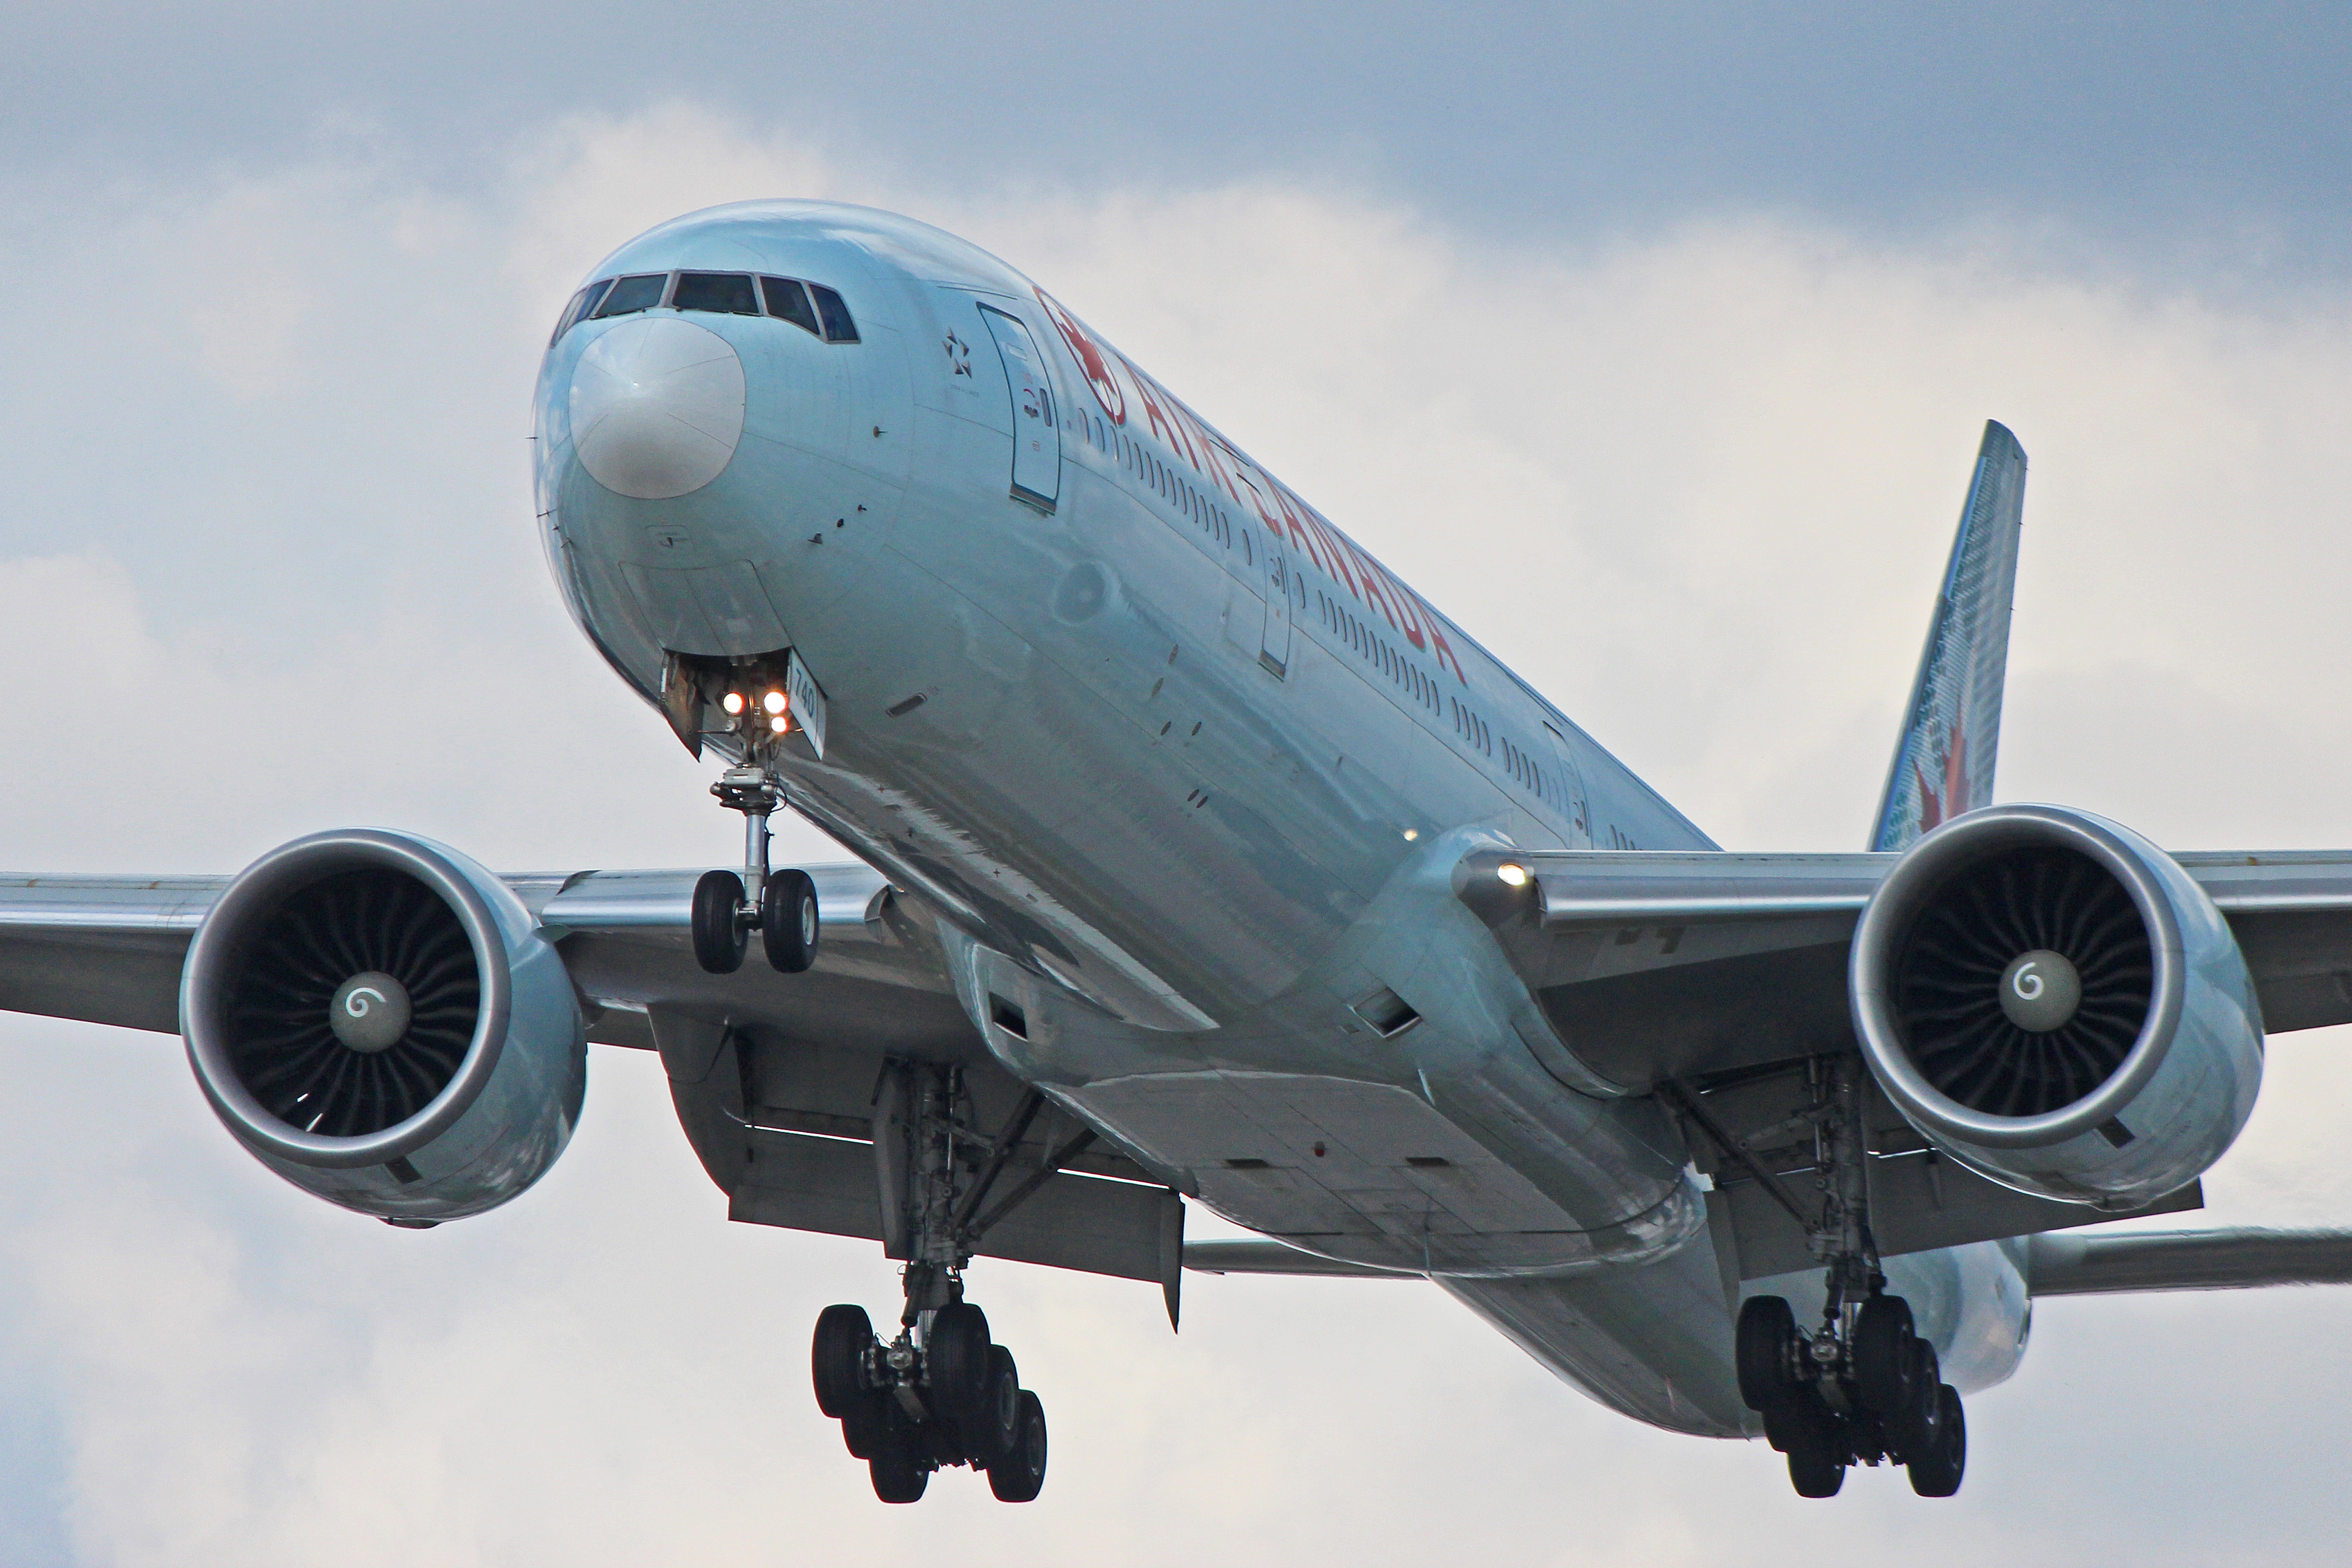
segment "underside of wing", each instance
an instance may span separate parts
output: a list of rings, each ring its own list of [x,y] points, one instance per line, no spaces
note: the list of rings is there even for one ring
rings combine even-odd
[[[1022,1123],[1003,1145],[995,1185],[1001,1213],[967,1216],[980,1254],[1149,1279],[1171,1286],[1181,1262],[1181,1204],[1164,1182],[1045,1101],[994,1061],[950,981],[934,929],[881,876],[859,863],[811,868],[821,927],[814,963],[806,971],[782,973],[757,959],[729,974],[706,972],[691,939],[691,903],[699,869],[488,877],[523,923],[502,945],[520,963],[518,941],[560,959],[577,1021],[538,1017],[525,1043],[504,1054],[560,1065],[563,1026],[593,1041],[660,1053],[684,1130],[736,1219],[892,1241],[910,1121],[885,1090],[911,1070],[949,1075],[962,1098],[957,1111],[982,1143]],[[467,1072],[405,1038],[386,1048],[330,1036],[326,1015],[344,970],[403,969],[396,936],[385,949],[370,934],[406,906],[381,901],[382,882],[355,892],[344,931],[331,918],[269,951],[285,973],[268,980],[267,1002],[296,1049],[343,1066],[249,1084],[257,1098],[231,1127],[284,1175],[340,1202],[400,1223],[428,1223],[504,1199],[536,1177],[577,1112],[547,1100],[540,1113],[552,1141],[527,1175],[445,1204],[427,1151],[393,1151],[380,1179],[318,1176],[299,1146],[291,1154],[268,1145],[273,1126],[315,1142],[339,1130],[380,1142],[401,1131],[367,1131],[367,1117],[433,1121],[435,1108],[469,1091]],[[0,879],[0,1008],[177,1035],[192,944],[242,878],[18,877]],[[366,1104],[323,1121],[313,1110],[350,1080],[349,1067],[368,1068],[391,1086]],[[394,835],[362,835],[372,852],[429,876],[433,866],[467,864]],[[339,876],[388,874],[298,870],[249,917],[268,931],[274,908],[284,910]],[[425,1074],[413,1100],[383,1102],[384,1094]]]

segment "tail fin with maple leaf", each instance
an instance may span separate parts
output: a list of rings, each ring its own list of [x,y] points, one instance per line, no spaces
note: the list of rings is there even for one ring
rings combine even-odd
[[[1869,845],[1872,850],[1898,851],[1947,819],[1991,803],[2026,468],[2026,456],[2011,433],[1998,422],[1988,421],[1944,581],[1934,609],[1913,692]]]

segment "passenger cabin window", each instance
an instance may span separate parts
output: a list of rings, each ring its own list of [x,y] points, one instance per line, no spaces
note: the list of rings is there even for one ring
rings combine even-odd
[[[599,320],[647,310],[660,304],[668,281],[668,274],[626,276],[620,278],[591,313],[591,318]]]
[[[760,280],[769,316],[793,323],[814,335],[823,336],[822,331],[804,286],[799,280],[762,276]]]
[[[822,285],[812,283],[807,286],[815,301],[826,342],[856,343],[860,339],[850,312],[841,296],[834,290]]]
[[[751,279],[749,275],[688,271],[680,273],[671,300],[674,310],[749,315],[761,313]]]

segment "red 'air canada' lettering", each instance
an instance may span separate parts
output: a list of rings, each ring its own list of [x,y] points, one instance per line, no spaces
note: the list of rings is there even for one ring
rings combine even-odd
[[[1286,539],[1307,554],[1328,577],[1369,607],[1376,607],[1412,647],[1428,654],[1466,685],[1466,675],[1432,614],[1412,592],[1288,489],[1261,469],[1276,511],[1255,483],[1239,483],[1223,458],[1230,452],[1236,467],[1246,462],[1167,389],[1117,351],[1097,340],[1080,320],[1040,289],[1036,295],[1100,405],[1115,425],[1126,426],[1129,403],[1118,372],[1131,381],[1150,432],[1170,456],[1184,462],[1237,505],[1247,508],[1272,537]]]

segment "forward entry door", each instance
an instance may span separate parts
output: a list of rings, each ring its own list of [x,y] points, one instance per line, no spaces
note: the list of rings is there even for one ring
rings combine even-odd
[[[1013,496],[1051,513],[1056,504],[1061,458],[1058,422],[1043,360],[1024,325],[1016,318],[984,304],[979,310],[1001,355],[1011,400],[1013,442],[1011,484]]]

